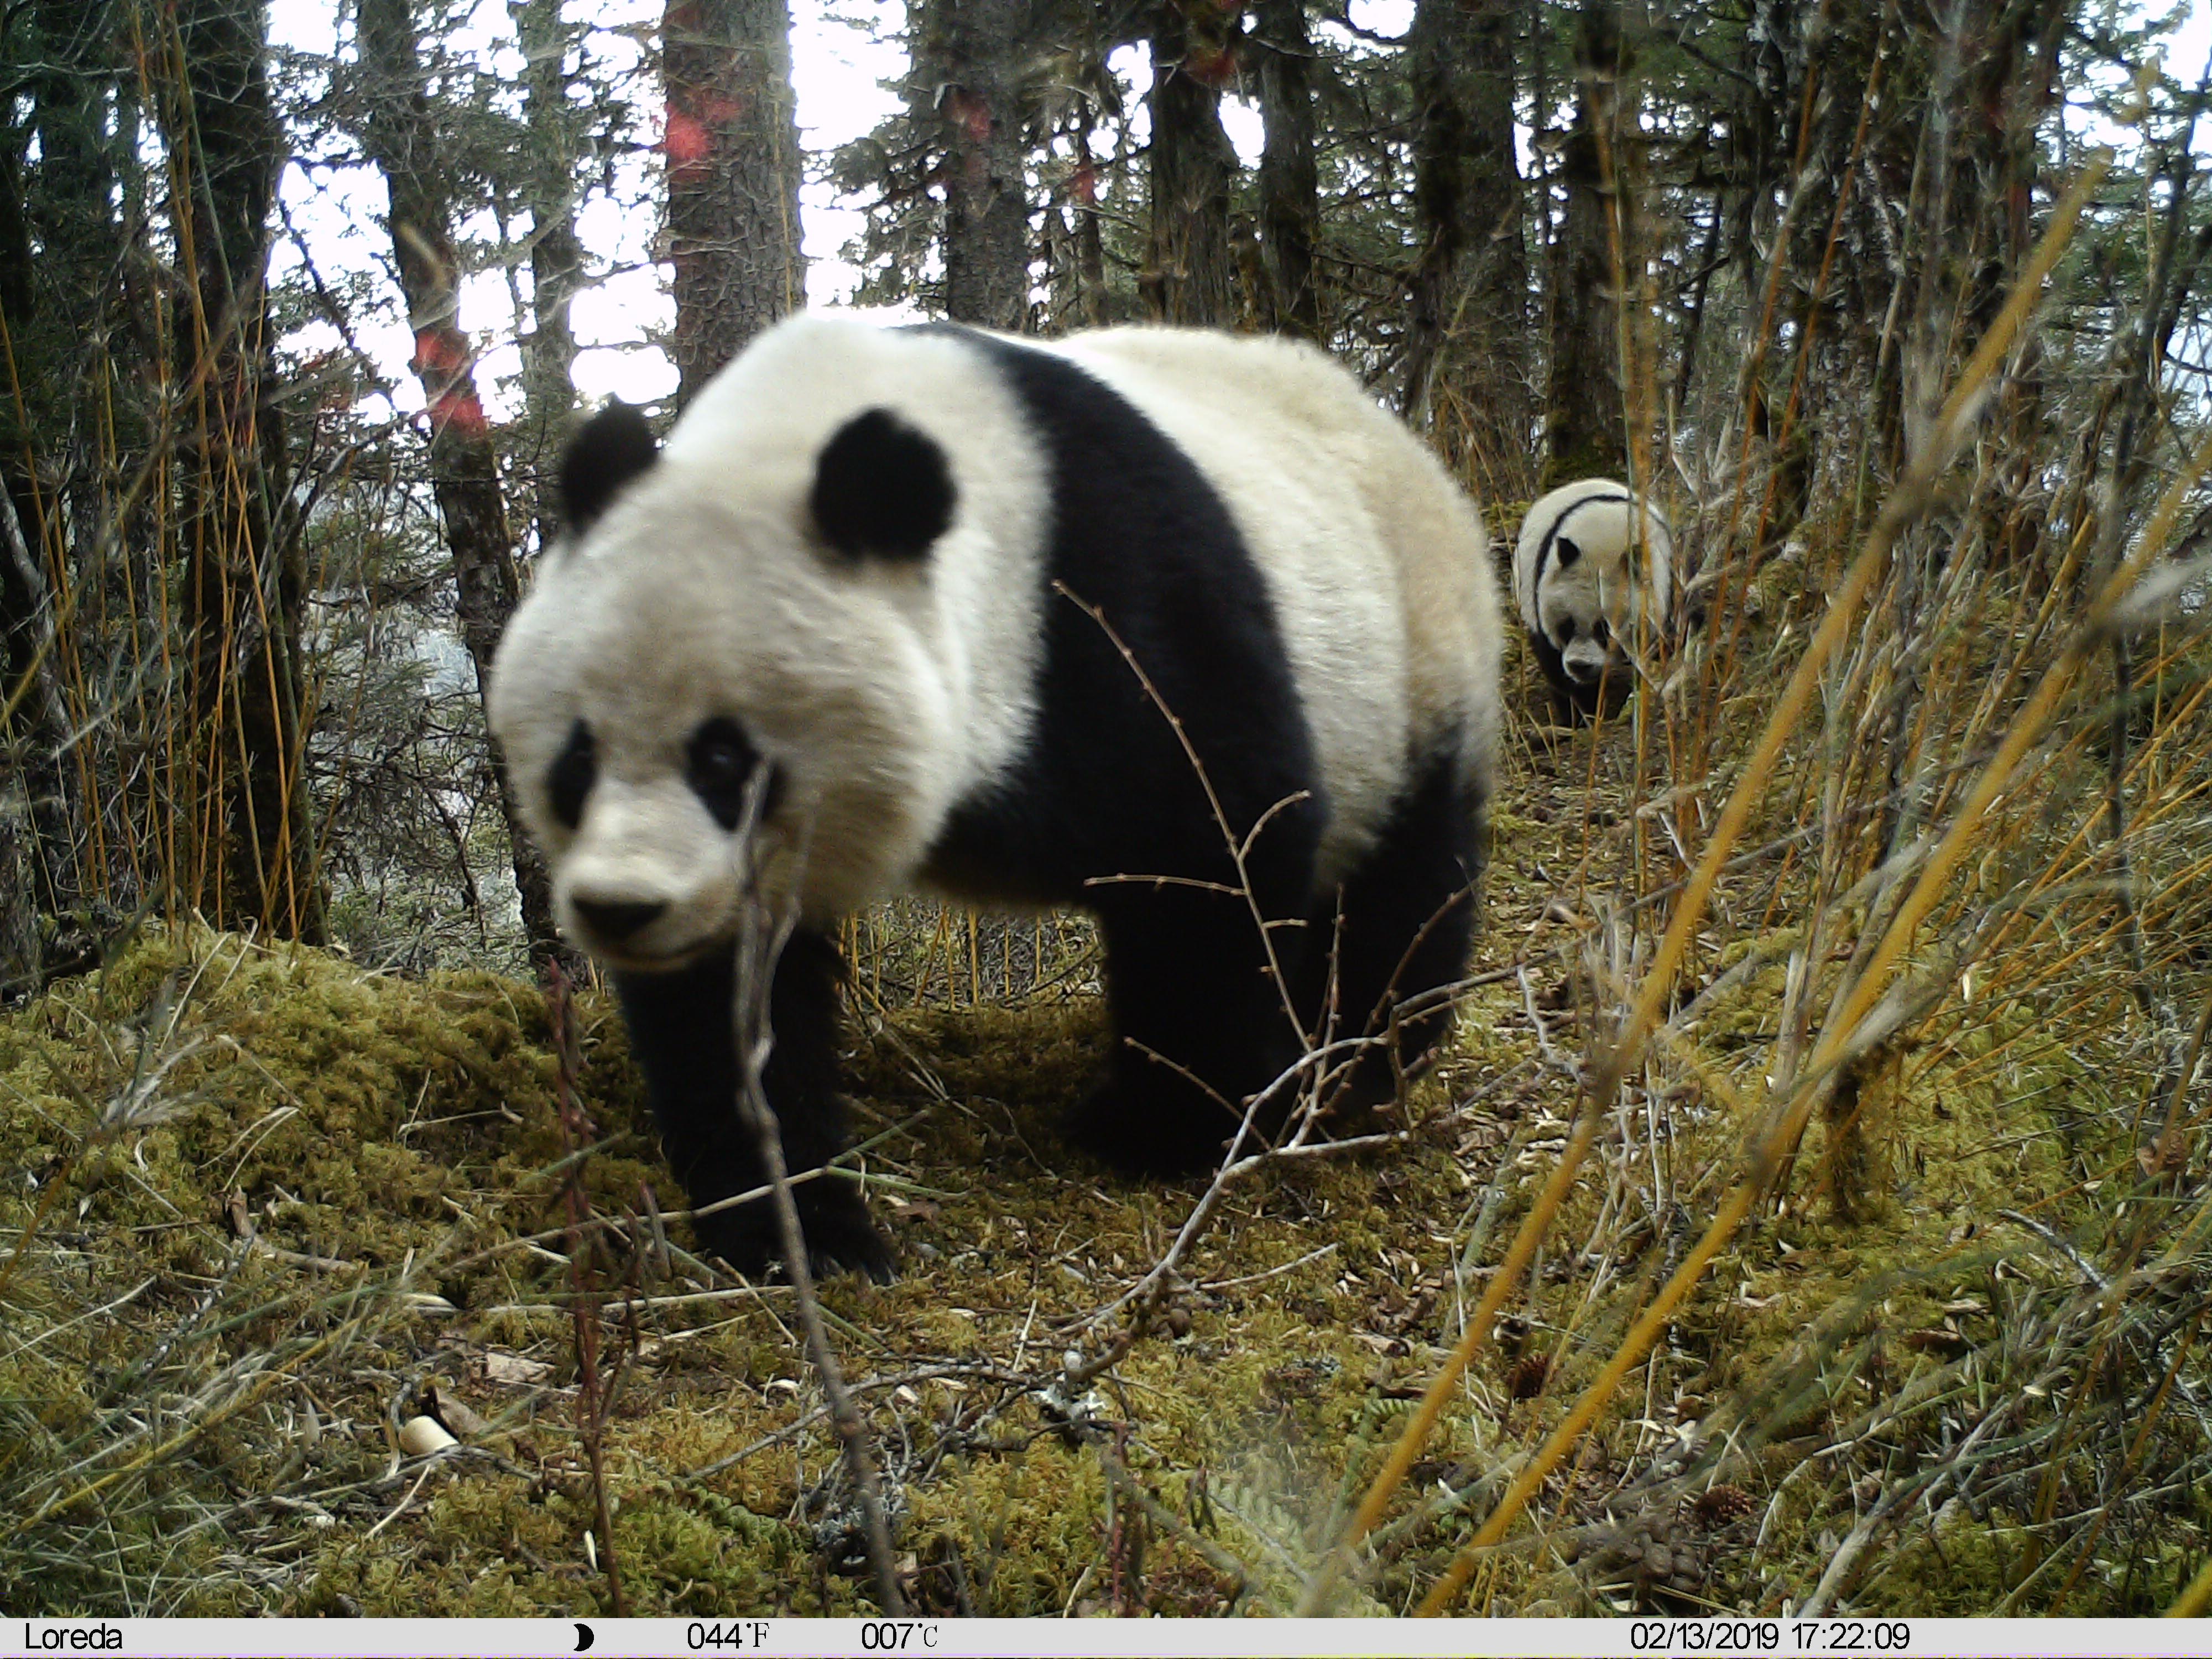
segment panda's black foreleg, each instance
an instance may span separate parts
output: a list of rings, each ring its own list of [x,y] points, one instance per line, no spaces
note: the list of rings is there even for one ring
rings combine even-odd
[[[697,1210],[768,1184],[761,1152],[739,1112],[735,1048],[733,954],[721,950],[672,975],[615,975],[635,1056],[643,1072],[667,1161]],[[786,1166],[792,1176],[821,1170],[846,1144],[836,1062],[842,971],[835,946],[820,935],[801,929],[786,945],[771,988],[769,1017],[775,1042],[763,1077],[763,1090],[777,1118]],[[890,1275],[890,1256],[849,1176],[826,1170],[794,1184],[793,1196],[811,1262],[818,1272],[852,1267],[882,1279]],[[695,1227],[702,1243],[742,1272],[756,1275],[783,1253],[771,1200],[760,1198],[698,1218]]]
[[[1303,1048],[1284,994],[1271,975],[1255,921],[1243,900],[1182,887],[1159,890],[1122,890],[1097,905],[1105,947],[1108,999],[1116,1038],[1109,1077],[1070,1121],[1071,1138],[1104,1161],[1133,1174],[1184,1174],[1207,1170],[1219,1162],[1248,1097],[1275,1085],[1295,1064]],[[1279,961],[1290,974],[1303,946],[1302,928],[1273,929]],[[1267,1135],[1281,1122],[1287,1098],[1264,1103],[1255,1127]]]
[[[1475,927],[1477,884],[1483,856],[1482,804],[1452,757],[1430,763],[1397,806],[1383,834],[1333,902],[1310,919],[1306,987],[1300,1001],[1318,1029],[1334,974],[1334,1019],[1324,1036],[1338,1044],[1365,1040],[1332,1067],[1325,1095],[1337,1112],[1358,1111],[1393,1098],[1401,1071],[1418,1066],[1450,1028],[1450,1010],[1433,994],[1464,975]],[[1399,1006],[1419,998],[1411,1013]]]

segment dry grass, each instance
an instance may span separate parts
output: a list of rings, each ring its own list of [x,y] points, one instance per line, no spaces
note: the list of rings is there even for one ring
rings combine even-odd
[[[904,1257],[901,1283],[825,1285],[818,1309],[867,1427],[903,1598],[930,1613],[1749,1610],[2145,1613],[2212,1582],[2212,1385],[2199,1343],[2212,1292],[2203,1055],[2212,1020],[2212,744],[2203,565],[2166,556],[2207,456],[2178,420],[2131,455],[2079,434],[2126,429],[2155,376],[2125,362],[2129,320],[2042,424],[2016,417],[2045,261],[1972,355],[1929,313],[1899,325],[1911,363],[1957,363],[1951,399],[1907,410],[1917,447],[1887,495],[1864,454],[1830,443],[1803,523],[1765,533],[1798,387],[1771,440],[1711,415],[1698,449],[1647,461],[1708,615],[1620,720],[1593,732],[1515,721],[1495,808],[1486,927],[1455,1044],[1403,1104],[1403,1139],[1383,1155],[1266,1161],[1219,1183],[1123,1184],[1060,1146],[1054,1127],[1103,1058],[1095,941],[1079,920],[984,920],[911,903],[852,921],[860,1166]],[[788,1285],[745,1284],[696,1259],[650,1146],[611,1010],[580,997],[576,1065],[564,1068],[538,992],[483,972],[408,978],[185,926],[147,929],[107,969],[0,1017],[0,1602],[30,1613],[602,1612],[615,1558],[631,1613],[845,1612],[865,1607],[863,1517]],[[356,738],[428,772],[470,732],[409,726],[386,684],[356,700],[330,798],[364,815],[380,796],[347,774]],[[84,790],[125,850],[185,835],[167,775],[93,756]],[[401,957],[371,866],[411,860],[363,841],[337,922]],[[368,589],[380,572],[373,506],[316,549]],[[464,866],[498,863],[474,827],[425,823]],[[429,1416],[459,1443],[412,1455],[402,1427]],[[135,907],[161,884],[153,866],[101,890]],[[1547,701],[1516,658],[1511,708]]]
[[[1471,1577],[1472,1605],[1490,1611],[1832,1605],[1919,1613],[2160,1607],[2203,1559],[2205,1207],[2192,1045],[2203,977],[2202,642],[2174,629],[2147,635],[2120,722],[2107,684],[2081,686],[2019,769],[1905,954],[1893,1017],[1839,1069],[1742,1224]],[[550,1040],[536,994],[480,975],[416,983],[191,933],[148,938],[108,974],[53,993],[0,1030],[7,1147],[4,1387],[10,1605],[49,1611],[597,1611],[607,1586],[583,1540],[595,1513],[571,1403],[576,1364]],[[830,1284],[824,1310],[874,1436],[909,1600],[936,1612],[1286,1610],[1297,1603],[1479,1299],[1570,1135],[1580,1082],[1609,1047],[1741,750],[1729,740],[1814,586],[1775,568],[1716,718],[1688,676],[1635,721],[1591,735],[1519,727],[1499,799],[1486,939],[1455,1050],[1412,1101],[1413,1139],[1384,1157],[1273,1170],[1227,1190],[1145,1334],[1102,1376],[1071,1392],[1061,1351],[1099,1345],[1097,1316],[1158,1262],[1200,1190],[1103,1179],[1056,1143],[1052,1123],[1102,1057],[1096,1002],[1071,981],[1016,1007],[910,1008],[912,981],[873,973],[855,1079],[871,1182],[906,1257],[899,1285]],[[1852,638],[1717,879],[1680,981],[1498,1322],[1335,1595],[1345,1611],[1416,1606],[1626,1340],[1743,1168],[1746,1141],[1796,1090],[1821,1032],[2062,636],[1975,565],[1967,539],[1917,635],[1958,690],[1889,719],[1900,654],[1878,628]],[[608,1390],[603,1459],[629,1605],[637,1612],[860,1607],[858,1519],[784,1287],[740,1285],[686,1255],[681,1219],[656,1218],[617,1023],[586,1001],[582,1086],[606,1140],[586,1159]],[[428,1405],[464,1443],[424,1461],[399,1455],[394,1425]],[[1677,784],[1662,736],[1698,721],[1715,733],[1704,780]],[[2126,836],[2105,829],[2114,727],[2125,730]],[[1913,744],[1901,767],[1864,744],[1903,729]]]
[[[1486,1612],[1838,1607],[1915,1613],[2155,1611],[2203,1562],[2212,1431],[2198,1339],[2208,1300],[2203,1107],[2208,663],[2190,593],[2133,635],[2122,684],[2112,634],[2086,635],[2085,535],[2051,540],[2045,575],[1999,566],[1972,474],[1905,528],[1747,804],[1664,995],[1651,999],[1658,945],[1845,550],[1829,525],[1754,575],[1725,652],[1691,652],[1626,720],[1593,733],[1516,725],[1497,805],[1486,934],[1454,1049],[1408,1102],[1409,1139],[1382,1156],[1264,1167],[1220,1189],[1109,1181],[1057,1143],[1054,1125],[1103,1058],[1087,929],[1058,920],[986,922],[912,908],[855,920],[861,1164],[905,1256],[902,1283],[824,1286],[823,1312],[871,1431],[906,1598],[931,1612],[1407,1610],[1450,1595]],[[579,1085],[601,1143],[564,1155],[555,1103],[561,1073],[538,994],[481,973],[413,981],[188,929],[148,934],[106,973],[58,988],[0,1024],[0,1400],[9,1605],[49,1612],[601,1611],[610,1588],[595,1531],[603,1492],[632,1611],[843,1611],[866,1606],[860,1517],[787,1286],[742,1285],[693,1258],[643,1138],[617,1020],[585,998]],[[577,1431],[579,1297],[599,1334],[592,1436]],[[1473,1355],[1419,1437],[1404,1430],[1452,1350]],[[437,1417],[460,1445],[407,1456],[399,1425]],[[1641,994],[1653,1024],[1632,1065],[1620,1041]],[[1170,1244],[1209,1200],[1207,1224],[1165,1274]],[[1372,1493],[1358,1550],[1333,1553]],[[1556,1179],[1580,1124],[1588,1158]],[[1516,660],[1515,705],[1542,706]],[[1149,1283],[1143,1322],[1114,1312]]]

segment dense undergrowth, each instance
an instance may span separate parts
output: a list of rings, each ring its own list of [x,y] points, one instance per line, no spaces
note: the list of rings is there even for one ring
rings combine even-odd
[[[608,1004],[580,997],[580,1091],[600,1139],[579,1154],[563,1142],[545,1000],[536,988],[477,972],[403,980],[328,955],[191,930],[140,935],[112,963],[0,1019],[0,1604],[46,1613],[600,1613],[617,1573],[633,1613],[842,1612],[867,1605],[856,1515],[784,1285],[746,1285],[690,1255]],[[1504,1540],[1474,1563],[1467,1607],[1492,1612],[1839,1607],[1911,1613],[2145,1613],[2166,1605],[2205,1559],[2212,1440],[2201,1353],[2207,1222],[2187,994],[2202,995],[2199,659],[2176,648],[2121,706],[2094,691],[1991,818],[1953,899],[1917,933],[1893,1008],[1850,1054],[1758,1204]],[[1520,726],[1495,805],[1486,933],[1453,1051],[1407,1103],[1407,1140],[1384,1155],[1307,1159],[1236,1183],[1146,1336],[1078,1399],[1059,1385],[1064,1352],[1100,1347],[1114,1301],[1163,1255],[1202,1184],[1125,1184],[1085,1164],[1054,1130],[1102,1058],[1103,1038],[1082,929],[874,919],[855,932],[860,1158],[905,1268],[897,1284],[829,1283],[824,1311],[876,1437],[908,1598],[931,1612],[1288,1611],[1404,1425],[1568,1139],[1580,1076],[1608,1042],[1682,878],[1683,819],[1706,833],[1759,699],[1689,715],[1681,683],[1643,717],[1593,734]],[[1916,844],[1834,783],[1839,700],[1813,720],[1723,876],[1662,1025],[1498,1323],[1332,1606],[1377,1613],[1415,1605],[1686,1258],[1894,899],[1858,842]],[[613,1574],[594,1543],[573,1308],[580,1281],[601,1322]],[[1935,825],[1986,750],[1963,697],[1921,732],[1916,808]],[[2091,830],[2113,708],[2131,726],[2136,818],[2124,845]],[[1745,606],[1778,663],[1816,586],[1781,565]],[[573,1172],[592,1203],[578,1275],[562,1198]],[[994,948],[1003,996],[948,1011],[942,991],[979,987]],[[1711,733],[1703,778],[1682,763],[1692,730]],[[456,1443],[412,1455],[427,1416]]]

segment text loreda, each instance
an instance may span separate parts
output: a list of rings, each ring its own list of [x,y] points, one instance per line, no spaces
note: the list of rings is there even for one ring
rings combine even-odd
[[[99,1651],[120,1650],[124,1644],[121,1626],[108,1623],[36,1625],[27,1621],[23,1626],[23,1646],[30,1652]]]

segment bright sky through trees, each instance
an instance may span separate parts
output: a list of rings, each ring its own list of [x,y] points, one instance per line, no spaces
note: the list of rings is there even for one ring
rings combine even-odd
[[[676,370],[653,340],[672,321],[665,271],[653,263],[660,199],[656,124],[641,118],[635,131],[611,135],[634,146],[614,161],[615,191],[589,195],[578,218],[595,280],[574,297],[575,380],[587,400],[614,394],[652,403],[673,392]],[[279,238],[273,276],[284,277],[309,258],[332,288],[356,273],[374,272],[379,305],[355,313],[354,337],[389,382],[384,398],[397,414],[419,410],[422,392],[406,368],[413,342],[389,275],[383,186],[372,168],[301,157],[286,169],[282,191],[290,233]],[[872,130],[896,109],[903,6],[888,3],[851,10],[817,0],[793,0],[793,70],[802,142],[811,161]],[[511,288],[504,270],[476,270],[463,284],[463,323],[483,352],[477,383],[494,420],[512,418],[520,360],[514,341],[520,287]],[[634,109],[657,112],[659,100],[647,53],[664,12],[663,0],[577,0],[571,15],[590,18],[590,46],[608,77],[626,79]],[[864,210],[812,175],[802,190],[809,301],[822,305],[849,298],[859,277],[842,252],[860,231]],[[444,38],[447,51],[471,56],[493,75],[518,82],[522,64],[504,0],[480,0]],[[274,0],[270,32],[276,48],[319,56],[351,49],[349,16],[342,39],[337,9],[320,0]],[[2173,40],[2177,73],[2201,65],[2212,39],[2212,0],[2191,0]],[[1360,28],[1389,39],[1402,35],[1412,21],[1413,0],[1352,0],[1349,14]],[[1253,102],[1231,96],[1222,101],[1222,124],[1248,167],[1256,163],[1261,143],[1261,116]],[[1109,60],[1128,87],[1137,141],[1146,136],[1143,95],[1151,78],[1146,50],[1133,46]],[[307,354],[341,346],[336,328],[317,321],[296,330],[290,343]],[[479,247],[496,243],[500,229],[485,213],[459,228]]]

